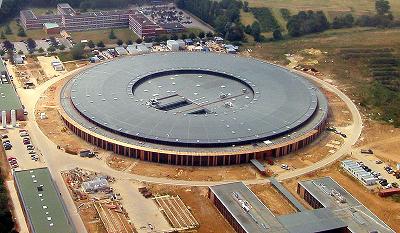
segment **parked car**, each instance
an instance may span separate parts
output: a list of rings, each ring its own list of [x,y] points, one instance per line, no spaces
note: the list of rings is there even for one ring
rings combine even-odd
[[[28,153],[32,155],[32,154],[36,154],[37,153],[33,150],[30,150]]]
[[[1,134],[1,139],[4,139],[8,138],[8,135],[4,134],[2,136]]]
[[[25,145],[29,145],[31,143],[30,140],[25,140],[27,141],[23,141],[24,146]]]
[[[34,148],[35,147],[31,144],[29,144],[27,145],[26,146],[28,150],[33,150]]]
[[[378,164],[382,164],[384,162],[380,160],[376,160],[375,163]]]

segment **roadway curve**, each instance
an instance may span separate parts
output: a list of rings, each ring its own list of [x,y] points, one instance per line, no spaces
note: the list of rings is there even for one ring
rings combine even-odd
[[[42,152],[44,161],[48,166],[54,180],[59,188],[71,217],[73,222],[76,227],[78,232],[86,232],[86,230],[63,181],[60,173],[61,171],[74,168],[78,166],[84,169],[96,171],[112,176],[120,180],[133,180],[154,183],[191,186],[206,186],[224,183],[234,181],[230,180],[216,182],[204,181],[198,181],[176,180],[158,177],[148,177],[115,170],[109,167],[105,162],[101,160],[80,158],[79,156],[72,156],[58,149],[56,145],[41,131],[36,121],[34,113],[37,102],[47,89],[52,85],[71,74],[77,74],[82,68],[49,80],[35,89],[27,89],[17,88],[20,97],[27,110],[31,113],[28,117],[27,128],[30,132],[33,141],[38,149]],[[347,128],[351,129],[347,133],[347,137],[339,150],[327,157],[307,167],[294,170],[290,172],[279,175],[276,178],[281,181],[303,175],[317,170],[331,164],[350,152],[352,147],[357,141],[361,134],[362,128],[362,121],[361,116],[355,104],[347,96],[334,86],[326,82],[311,75],[292,70],[290,72],[295,72],[307,77],[317,83],[323,88],[335,94],[344,101],[351,113],[353,121],[352,125]],[[243,181],[247,184],[267,183],[268,179],[257,179],[253,180],[249,180]]]

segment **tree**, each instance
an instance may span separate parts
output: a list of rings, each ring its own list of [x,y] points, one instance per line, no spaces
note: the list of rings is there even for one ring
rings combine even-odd
[[[247,34],[251,35],[252,34],[252,30],[250,25],[246,25],[244,29],[244,32]]]
[[[168,40],[168,36],[164,34],[165,35],[161,35],[160,39],[162,39],[160,40],[166,42]]]
[[[140,44],[144,41],[140,38],[137,38],[136,41],[137,44]]]
[[[11,51],[14,50],[14,44],[12,44],[9,40],[5,40],[4,42],[3,40],[3,46],[7,51]]]
[[[391,9],[390,4],[388,0],[376,0],[375,5],[376,11],[378,15],[382,15],[381,16],[386,14],[389,13],[390,7]]]
[[[23,51],[21,50],[19,50],[18,53],[19,55],[23,55]]]
[[[189,38],[193,40],[194,39],[196,39],[196,37],[195,33],[191,32],[189,35]]]
[[[99,41],[96,45],[98,46],[96,47],[103,48],[105,47],[105,45],[103,41]]]
[[[27,47],[29,51],[34,51],[37,45],[35,41],[31,38],[28,38],[27,41]]]
[[[145,37],[144,40],[147,44],[148,43],[152,42],[154,38],[150,37]]]
[[[172,34],[170,38],[172,40],[177,40],[178,39],[178,35],[174,34]]]
[[[127,40],[126,43],[128,45],[132,45],[133,43],[133,41],[131,40]]]
[[[39,53],[43,53],[44,51],[44,50],[41,46],[38,50]]]
[[[117,38],[115,34],[113,29],[112,28],[109,35],[109,39],[116,39]]]
[[[18,35],[20,37],[26,37],[27,36],[25,31],[21,26],[18,30],[17,36]]]
[[[0,50],[0,56],[4,56],[5,55],[5,51],[1,49]]]
[[[332,28],[334,29],[345,28],[349,28],[353,26],[354,20],[354,16],[353,18],[352,14],[345,14],[347,15],[337,16],[335,17],[332,23]]]
[[[95,45],[93,41],[91,40],[89,40],[87,44],[88,47],[92,49],[95,48]]]
[[[4,30],[5,34],[9,35],[13,34],[13,33],[8,23],[7,25],[6,25]]]
[[[245,12],[249,12],[249,3],[246,1],[244,1],[243,4],[243,11]]]
[[[47,50],[48,52],[52,53],[56,51],[56,48],[54,46],[50,46]]]
[[[277,41],[278,40],[284,39],[283,38],[281,31],[279,29],[275,29],[277,30],[274,30],[273,35],[273,39]]]
[[[123,41],[120,39],[118,39],[117,44],[118,46],[122,46],[123,45]]]
[[[181,33],[181,39],[183,40],[187,39],[187,35],[183,33],[182,35]]]
[[[214,36],[214,34],[210,31],[206,33],[206,37],[209,38],[215,37]]]
[[[198,37],[201,39],[205,38],[205,33],[202,31],[201,30],[198,34]]]
[[[260,22],[254,21],[251,26],[251,34],[254,38],[255,41],[259,42],[261,39],[260,34],[261,36],[261,27],[259,23]]]
[[[71,52],[72,58],[76,60],[79,60],[83,58],[84,50],[85,45],[82,43],[78,43],[72,47]]]
[[[7,39],[4,33],[4,31],[2,31],[0,37],[0,39],[4,39],[3,40]]]
[[[65,46],[65,45],[62,44],[59,46],[59,50],[63,51],[63,49],[64,51],[66,47]]]
[[[226,33],[225,38],[226,39],[230,41],[242,41],[244,39],[244,35],[243,28],[241,26],[234,24],[229,27]]]

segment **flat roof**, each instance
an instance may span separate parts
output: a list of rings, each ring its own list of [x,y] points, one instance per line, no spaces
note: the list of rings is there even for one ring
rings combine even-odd
[[[9,80],[8,73],[4,64],[2,60],[0,58],[0,74],[2,74],[6,73],[6,78],[8,82],[9,83],[2,83],[2,80],[0,80],[0,111],[4,111],[17,110],[22,109],[22,104],[17,94],[11,81]]]
[[[305,211],[307,210],[292,194],[278,181],[274,178],[272,177],[269,179],[271,183],[290,203],[299,211]]]
[[[56,23],[44,23],[44,26],[48,29],[53,28],[57,28],[60,26]]]
[[[346,228],[348,226],[344,222],[335,216],[333,214],[330,209],[323,208],[321,209],[308,210],[297,213],[277,217],[278,219],[285,227],[290,233],[302,233],[319,232],[323,232],[338,229]]]
[[[253,59],[223,54],[177,52],[179,53],[161,53],[122,58],[99,65],[82,72],[70,81],[70,96],[75,108],[91,122],[114,133],[141,140],[171,145],[193,146],[202,145],[224,145],[241,144],[275,138],[285,134],[289,135],[309,122],[316,112],[327,113],[327,101],[316,87],[304,78],[285,69]],[[157,108],[149,106],[149,100],[157,98],[163,107]],[[172,110],[166,109],[174,104],[183,105]],[[183,101],[170,97],[175,94],[182,97]],[[226,99],[221,98],[222,94],[227,95]],[[207,110],[207,114],[200,113]]]
[[[33,233],[74,233],[73,227],[71,226],[69,218],[64,207],[58,191],[54,184],[49,171],[48,168],[37,168],[37,169],[14,171],[14,177],[18,192],[29,224],[33,230]]]
[[[330,177],[324,177],[312,180],[299,181],[299,184],[306,190],[326,208],[329,208],[337,216],[348,225],[348,228],[353,232],[373,232],[375,231],[383,233],[390,233],[395,232],[387,225],[342,187]],[[337,197],[341,196],[346,202],[339,202],[337,198]],[[333,190],[337,191],[335,195],[330,195]]]
[[[242,227],[245,231],[250,233],[259,232],[288,232],[276,218],[273,214],[257,197],[248,187],[241,182],[232,183],[217,185],[209,187],[210,189],[222,204],[232,216]],[[247,202],[249,207],[249,211],[244,210],[240,201],[239,200]]]

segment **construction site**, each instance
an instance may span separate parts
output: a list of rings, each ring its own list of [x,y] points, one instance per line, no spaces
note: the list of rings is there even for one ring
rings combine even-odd
[[[128,215],[119,201],[121,198],[119,193],[115,193],[111,185],[114,181],[113,178],[99,174],[97,173],[76,168],[71,170],[62,172],[62,175],[81,217],[84,222],[88,232],[124,233],[130,233],[135,232]]]

